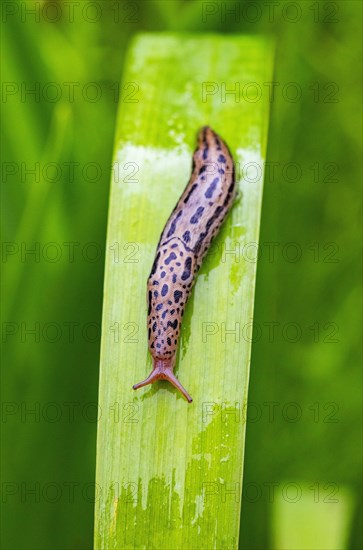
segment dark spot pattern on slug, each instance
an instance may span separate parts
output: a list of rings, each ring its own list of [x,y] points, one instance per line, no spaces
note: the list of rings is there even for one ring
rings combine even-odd
[[[161,303],[156,306],[156,311],[160,311],[163,307],[163,303],[162,305]]]
[[[206,165],[204,165],[200,168],[199,173],[199,175],[203,174],[206,170]]]
[[[184,200],[185,205],[188,201],[190,197],[193,192],[198,186],[198,184],[196,183],[194,184],[193,184]]]
[[[203,160],[206,160],[208,155],[208,150],[209,148],[206,137],[207,132],[207,128],[205,126],[203,129],[203,141],[204,147],[202,156]]]
[[[155,274],[157,267],[158,262],[160,257],[160,251],[159,251],[154,260],[151,272],[151,276]]]
[[[182,237],[185,242],[188,243],[190,240],[190,233],[188,230],[184,232],[183,237]]]
[[[176,330],[176,329],[178,325],[178,320],[176,319],[173,321],[168,321],[167,326],[169,326],[175,330]]]
[[[206,226],[207,231],[208,231],[223,209],[223,207],[222,206],[218,206],[215,211],[213,215],[208,219]]]
[[[223,206],[225,209],[227,205],[230,200],[230,194],[227,194],[227,195],[224,200],[223,205]]]
[[[184,266],[184,270],[182,275],[181,278],[183,281],[189,279],[190,275],[191,277],[191,272],[192,258],[190,257],[188,257],[185,262]]]
[[[199,236],[199,237],[195,245],[195,249],[194,247],[195,253],[197,253],[199,252],[204,239],[206,237],[207,233],[208,232],[202,232]]]
[[[217,177],[213,179],[213,180],[205,193],[205,197],[209,199],[212,198],[213,194],[216,189],[219,179],[218,177]]]
[[[148,315],[150,315],[152,307],[152,293],[150,290],[148,293]]]
[[[171,261],[176,259],[177,257],[175,253],[173,252],[172,251],[168,257],[167,259],[166,257],[165,264],[168,265],[169,265]]]
[[[235,183],[233,179],[229,187],[228,188],[228,193],[231,193],[232,189],[233,190]]]
[[[164,298],[168,292],[168,285],[166,284],[164,284],[161,291],[161,294]]]
[[[175,218],[172,222],[170,226],[169,230],[167,234],[167,238],[171,237],[175,232],[176,228],[177,221],[180,217],[182,214],[182,210],[180,210]],[[166,251],[167,250],[164,250],[164,254]]]
[[[181,291],[177,290],[175,291],[174,292],[174,299],[175,303],[178,303],[183,294]]]
[[[197,224],[201,217],[204,211],[204,207],[200,206],[199,206],[193,215],[190,219],[190,223],[193,224]]]
[[[225,163],[226,163],[226,159],[224,155],[222,154],[221,153],[218,157],[218,162]]]

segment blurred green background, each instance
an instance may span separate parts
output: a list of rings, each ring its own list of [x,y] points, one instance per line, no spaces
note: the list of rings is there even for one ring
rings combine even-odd
[[[362,549],[361,531],[361,315],[360,311],[361,239],[360,163],[361,145],[361,2],[208,2],[172,0],[140,2],[2,2],[2,177],[3,233],[2,368],[2,547],[8,549],[85,549],[92,548],[97,400],[104,255],[110,173],[119,88],[126,46],[136,31],[164,30],[236,33],[267,33],[276,36],[277,52],[265,182],[255,312],[255,341],[253,345],[249,396],[251,405],[248,423],[240,549],[292,548],[298,524],[304,525],[322,549],[320,523],[311,521],[321,507],[328,511],[325,526],[341,521],[338,548]],[[295,484],[301,490],[303,507],[286,496],[286,484]]]

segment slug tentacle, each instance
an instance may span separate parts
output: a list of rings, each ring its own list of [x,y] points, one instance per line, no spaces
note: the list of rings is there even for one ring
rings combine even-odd
[[[198,133],[198,146],[193,155],[192,172],[189,182],[169,218],[160,237],[155,257],[147,285],[148,319],[148,343],[150,352],[153,358],[153,371],[146,380],[132,387],[136,389],[160,379],[168,380],[191,402],[191,398],[173,373],[184,309],[194,284],[196,275],[213,239],[218,232],[233,203],[236,194],[234,162],[227,145],[210,127],[205,126]]]
[[[186,390],[175,376],[173,372],[173,367],[170,360],[155,359],[153,369],[149,376],[143,381],[133,386],[135,390],[146,385],[151,384],[158,380],[167,380],[183,394],[188,401],[188,402],[192,402],[192,398]]]

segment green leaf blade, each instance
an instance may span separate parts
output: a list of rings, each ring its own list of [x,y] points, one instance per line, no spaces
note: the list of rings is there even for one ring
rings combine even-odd
[[[96,508],[95,548],[237,548],[241,500],[245,422],[251,342],[257,246],[259,229],[269,102],[265,92],[257,101],[243,100],[242,91],[252,83],[261,91],[272,75],[272,47],[269,41],[261,37],[206,35],[146,34],[138,37],[130,50],[123,83],[123,102],[119,111],[110,202],[106,264],[100,384],[100,417],[97,456],[97,484],[99,491]],[[148,354],[146,324],[146,284],[160,234],[190,175],[191,161],[198,129],[208,123],[229,145],[237,165],[237,175],[247,163],[257,176],[240,178],[239,187],[241,194],[204,262],[184,316],[176,374],[193,398],[191,406],[165,381],[133,392],[132,385],[144,378],[151,371],[151,359]],[[234,87],[238,95],[227,94]],[[243,253],[248,245],[251,255]]]

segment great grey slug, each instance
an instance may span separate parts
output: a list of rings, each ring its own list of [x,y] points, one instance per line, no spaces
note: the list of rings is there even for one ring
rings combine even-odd
[[[169,218],[160,237],[150,275],[147,282],[148,326],[148,345],[153,361],[153,370],[145,380],[132,387],[136,389],[159,380],[167,380],[181,392],[189,402],[193,402],[191,397],[173,373],[174,369],[182,319],[185,307],[203,259],[232,205],[236,194],[235,169],[232,156],[226,143],[209,127],[205,126],[198,133],[198,145],[193,156],[192,172],[189,182]]]

